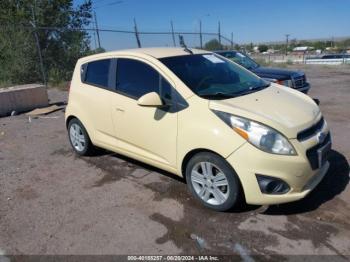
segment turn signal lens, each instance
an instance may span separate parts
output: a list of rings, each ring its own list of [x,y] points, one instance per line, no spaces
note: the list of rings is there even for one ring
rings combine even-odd
[[[246,140],[250,139],[249,138],[249,137],[248,133],[241,129],[236,127],[233,127],[234,130],[242,137]]]

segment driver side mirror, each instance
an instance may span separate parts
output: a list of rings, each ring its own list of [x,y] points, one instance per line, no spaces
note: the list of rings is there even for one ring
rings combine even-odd
[[[138,99],[137,104],[141,106],[158,107],[163,106],[163,103],[159,95],[155,92],[151,92],[142,96]]]

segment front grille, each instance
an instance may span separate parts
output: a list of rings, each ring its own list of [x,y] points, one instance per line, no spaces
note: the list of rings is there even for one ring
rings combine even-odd
[[[331,141],[330,133],[328,133],[325,139],[322,143],[317,144],[317,145],[312,147],[306,151],[306,155],[309,161],[310,165],[313,171],[314,170],[320,168],[319,163],[318,149],[320,149]],[[324,156],[325,155],[323,160],[325,161],[327,158],[327,156],[326,155],[330,152],[323,152]],[[329,150],[327,151],[330,151],[330,147]]]
[[[291,79],[293,79],[293,87],[296,89],[304,87],[304,86],[306,82],[306,80],[305,75],[301,75],[303,76],[299,76]]]
[[[297,136],[298,141],[302,141],[308,139],[310,137],[311,137],[320,131],[323,127],[325,122],[323,117],[321,117],[321,118],[317,123],[310,127],[298,133]]]

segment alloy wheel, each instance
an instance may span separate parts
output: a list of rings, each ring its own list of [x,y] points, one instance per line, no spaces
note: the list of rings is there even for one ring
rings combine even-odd
[[[229,184],[226,175],[215,165],[209,162],[201,162],[196,164],[193,168],[191,172],[191,182],[196,193],[202,200],[209,204],[214,205],[220,205],[224,203],[228,199],[229,195]]]
[[[77,151],[81,152],[85,149],[86,143],[86,139],[81,127],[78,124],[74,123],[70,126],[69,135],[70,133],[70,139],[73,146]]]

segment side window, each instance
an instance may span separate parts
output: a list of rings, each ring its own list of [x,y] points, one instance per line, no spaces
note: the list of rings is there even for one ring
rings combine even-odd
[[[132,59],[118,58],[117,65],[116,90],[126,95],[137,99],[143,95],[150,92],[155,92],[159,93],[160,81],[160,76],[158,72],[150,66],[142,62]]]
[[[108,59],[104,59],[106,60],[101,60],[90,62],[87,65],[84,82],[88,84],[90,84],[108,88],[109,70],[110,65],[112,60]]]
[[[167,80],[160,76],[160,89],[159,93],[160,97],[165,101],[163,102],[170,102],[172,98],[172,87]]]

